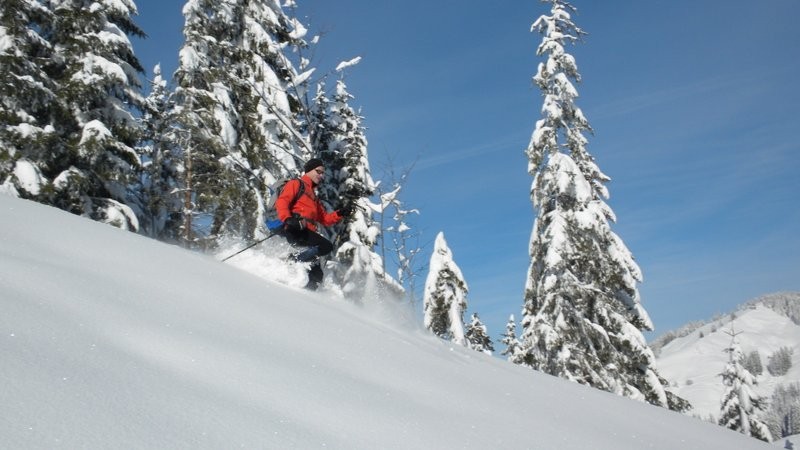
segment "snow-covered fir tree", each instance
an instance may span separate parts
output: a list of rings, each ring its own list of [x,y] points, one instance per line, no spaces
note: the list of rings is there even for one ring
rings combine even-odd
[[[585,33],[572,20],[573,6],[562,0],[546,0],[551,6],[550,14],[541,16],[531,27],[544,35],[536,55],[545,58],[533,79],[543,96],[542,117],[537,123],[527,150],[529,172],[533,177],[531,196],[537,214],[530,241],[531,263],[526,284],[519,352],[512,357],[513,362],[603,390],[677,410],[686,410],[689,404],[666,390],[667,383],[655,370],[655,358],[641,331],[654,327],[640,301],[637,284],[642,278],[640,270],[626,246],[609,226],[616,218],[606,202],[608,192],[604,184],[610,180],[600,170],[587,150],[585,133],[592,132],[589,123],[575,102],[578,95],[574,83],[581,81],[575,58],[566,52],[565,45],[578,42]]]
[[[454,261],[452,253],[448,246],[443,233],[439,232],[436,237],[433,252],[430,260],[429,271],[424,290],[424,325],[436,335],[442,338],[464,346],[467,345],[465,334],[463,316],[467,306],[466,296],[468,288],[461,271]]]
[[[135,194],[128,189],[140,171],[140,161],[135,149],[140,130],[135,115],[143,104],[138,76],[144,71],[134,54],[129,36],[144,36],[131,17],[137,13],[134,3],[128,0],[111,1],[53,0],[46,2],[11,0],[3,8],[3,34],[14,36],[3,40],[3,62],[4,73],[16,93],[4,93],[4,108],[14,104],[16,108],[11,115],[1,114],[3,123],[8,123],[0,139],[12,143],[3,151],[14,155],[0,160],[15,161],[0,165],[0,177],[7,178],[8,170],[13,170],[17,186],[23,189],[23,195],[63,209],[126,229],[138,229],[138,221],[130,205],[135,203]]]
[[[304,39],[306,28],[287,14],[277,0],[188,0],[183,10],[185,43],[180,51],[179,68],[175,71],[177,120],[184,133],[182,162],[183,188],[186,193],[184,212],[184,239],[212,247],[223,235],[250,238],[263,233],[264,206],[268,187],[277,179],[297,174],[297,170],[312,153],[297,118],[302,109],[296,87],[302,83],[312,71],[298,72],[287,54],[307,45]]]
[[[501,335],[501,339],[500,342],[506,347],[500,354],[506,357],[509,361],[513,361],[520,347],[520,344],[516,332],[516,321],[514,315],[511,314],[507,323],[505,333]]]
[[[171,114],[175,112],[173,93],[169,90],[167,81],[163,78],[160,65],[156,65],[153,70],[153,77],[150,92],[145,101],[145,110],[142,116],[143,132],[143,141],[139,151],[143,159],[143,172],[138,189],[140,193],[140,209],[137,213],[143,233],[151,237],[168,242],[176,242],[180,239],[182,220],[181,213],[183,192],[181,192],[181,158],[180,137],[176,132]]]
[[[776,351],[768,358],[767,371],[774,376],[781,376],[786,375],[792,366],[792,361],[793,349],[790,347],[782,347]]]
[[[800,383],[795,382],[784,385],[778,385],[773,392],[769,404],[769,410],[765,418],[773,438],[777,439],[798,434],[800,434]]]
[[[52,81],[45,70],[52,55],[52,46],[38,31],[51,26],[52,14],[39,0],[4,0],[0,13],[0,100],[0,188],[12,194],[48,203],[45,189],[54,155],[51,149],[56,138],[52,124],[55,100]]]
[[[465,337],[469,348],[490,355],[494,352],[494,347],[488,333],[486,326],[481,322],[477,313],[473,313],[471,317],[470,323],[466,325]]]
[[[138,221],[129,204],[135,204],[135,194],[128,189],[140,173],[140,159],[135,148],[141,132],[135,113],[142,110],[143,100],[139,77],[144,71],[134,53],[129,36],[144,37],[144,32],[132,21],[138,10],[132,0],[51,0],[53,18],[52,26],[42,31],[54,48],[54,60],[50,69],[56,84],[55,90],[60,113],[54,125],[62,143],[55,150],[60,156],[55,160],[53,183],[55,205],[63,209],[126,229],[138,229]]]
[[[730,331],[731,343],[725,350],[729,355],[729,360],[721,376],[726,387],[721,403],[719,424],[725,427],[767,442],[771,442],[772,438],[769,428],[760,416],[764,414],[766,403],[765,399],[755,394],[752,388],[757,384],[755,378],[743,365],[744,356],[736,337],[738,333]]]
[[[340,117],[331,111],[331,99],[326,90],[326,85],[324,80],[317,83],[316,93],[311,103],[308,125],[309,138],[315,157],[324,160],[326,170],[325,177],[317,187],[318,197],[323,203],[329,206],[338,203],[339,194],[338,189],[341,176],[340,170],[343,165],[342,151],[345,145],[338,139],[335,133],[341,121]]]
[[[312,118],[310,138],[317,157],[325,161],[326,175],[318,188],[318,196],[325,206],[331,210],[347,205],[361,208],[361,212],[367,211],[367,199],[375,192],[376,184],[372,178],[367,153],[367,141],[362,123],[363,119],[348,103],[354,98],[347,90],[344,80],[337,80],[335,91],[330,99],[326,96],[324,83],[319,84],[312,108]],[[329,237],[334,242],[342,242],[349,237],[348,222],[342,222],[329,228]],[[379,229],[371,231],[374,236],[365,241],[370,248],[374,247]]]
[[[361,122],[363,118],[353,110],[349,103],[353,97],[348,92],[344,80],[339,79],[333,97],[329,100],[325,94],[324,83],[319,85],[312,110],[311,142],[318,156],[325,162],[326,174],[318,189],[319,197],[329,210],[345,207],[353,207],[353,213],[348,219],[324,231],[336,246],[333,276],[347,297],[358,302],[366,302],[366,296],[375,294],[378,288],[390,287],[386,293],[399,294],[402,290],[396,282],[385,275],[382,258],[374,251],[381,231],[372,214],[379,205],[374,205],[368,200],[377,187],[371,176],[367,152],[367,142]]]

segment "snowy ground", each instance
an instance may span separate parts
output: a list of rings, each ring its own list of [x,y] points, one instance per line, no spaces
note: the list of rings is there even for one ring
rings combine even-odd
[[[798,445],[800,445],[800,435],[793,435],[774,441],[773,444],[775,447],[782,448],[790,449],[799,448]]]
[[[473,351],[443,343],[404,320],[393,320],[392,307],[356,307],[330,292],[310,293],[273,282],[242,269],[259,260],[255,253],[228,264],[34,203],[0,196],[0,426],[1,448],[215,448],[466,449],[728,449],[771,448],[760,442],[695,419],[556,379]]]

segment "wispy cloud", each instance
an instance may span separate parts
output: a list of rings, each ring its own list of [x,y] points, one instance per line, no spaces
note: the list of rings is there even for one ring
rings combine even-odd
[[[757,74],[742,72],[728,75],[715,76],[680,85],[675,85],[659,90],[652,90],[647,87],[645,92],[618,99],[592,109],[592,119],[604,119],[633,114],[641,111],[657,109],[661,106],[678,102],[682,102],[689,99],[691,104],[702,98],[706,98],[710,95],[729,94],[732,89],[753,84],[757,81]]]
[[[495,140],[477,144],[473,146],[462,148],[457,151],[453,151],[442,153],[437,153],[421,158],[416,167],[419,170],[435,169],[445,165],[449,165],[455,162],[474,158],[487,155],[497,155],[502,153],[508,156],[510,151],[516,150],[521,157],[524,147],[519,145],[519,136],[502,135]]]

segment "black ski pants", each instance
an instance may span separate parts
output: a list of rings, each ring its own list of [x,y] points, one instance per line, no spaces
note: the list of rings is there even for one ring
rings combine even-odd
[[[285,230],[284,234],[290,245],[297,246],[306,247],[306,250],[297,255],[297,260],[303,262],[313,261],[308,273],[309,277],[308,288],[315,289],[322,283],[324,275],[318,258],[330,254],[333,249],[333,245],[330,241],[314,231],[304,228],[303,230],[295,231]]]

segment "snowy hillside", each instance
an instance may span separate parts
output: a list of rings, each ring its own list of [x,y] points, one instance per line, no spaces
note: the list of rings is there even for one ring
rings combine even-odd
[[[738,449],[773,448],[755,440],[695,419],[560,380],[459,347],[454,348],[407,324],[332,297],[288,288],[219,261],[30,202],[0,195],[0,396],[0,448],[220,448],[463,449]]]
[[[745,354],[758,350],[765,367],[769,356],[782,347],[794,348],[792,367],[785,376],[774,377],[765,369],[757,379],[756,393],[769,398],[777,385],[800,382],[800,326],[787,317],[763,305],[757,303],[735,312],[736,318],[731,322],[730,315],[702,326],[685,336],[675,339],[663,346],[658,356],[658,363],[661,374],[676,386],[673,391],[691,402],[694,408],[691,413],[705,419],[711,416],[718,417],[724,388],[720,375],[729,357],[723,350],[731,344],[731,326]]]

